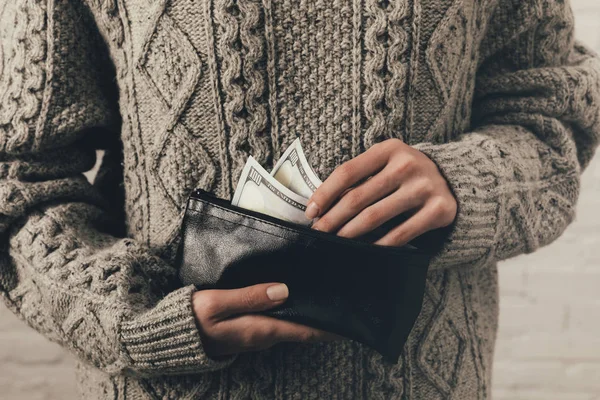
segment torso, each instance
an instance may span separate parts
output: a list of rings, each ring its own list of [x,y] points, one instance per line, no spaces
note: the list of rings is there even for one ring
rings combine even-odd
[[[230,198],[246,158],[251,154],[268,169],[290,142],[299,137],[318,175],[325,178],[334,168],[379,141],[395,136],[411,144],[426,141],[447,142],[469,128],[471,105],[482,37],[494,0],[403,0],[384,2],[369,0],[266,0],[262,1],[174,0],[89,0],[100,29],[108,40],[117,71],[120,94],[128,234],[164,254],[172,254],[186,197],[196,186]],[[352,342],[305,346],[283,344],[261,354],[245,355],[233,369],[189,380],[189,388],[173,396],[197,398],[221,387],[233,397],[294,398],[325,398],[323,393],[338,393],[332,398],[483,398],[488,396],[497,308],[495,301],[496,271],[493,267],[485,271],[451,271],[431,274],[422,313],[399,365],[385,367],[376,353]],[[148,396],[167,399],[173,377],[139,381],[121,378]],[[479,287],[476,291],[467,290],[465,285]]]

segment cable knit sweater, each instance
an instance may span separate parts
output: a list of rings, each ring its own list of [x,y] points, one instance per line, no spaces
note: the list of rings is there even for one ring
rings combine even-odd
[[[497,261],[534,250],[555,240],[573,219],[581,172],[592,156],[600,133],[600,64],[595,56],[573,40],[573,18],[568,1],[552,0],[2,0],[0,6],[0,292],[10,308],[36,330],[73,352],[79,360],[78,375],[82,399],[126,399],[481,399],[490,397],[493,350],[498,317]],[[386,364],[375,351],[349,340],[316,344],[282,343],[264,351],[213,359],[205,354],[191,310],[192,287],[182,287],[173,264],[185,199],[196,186],[230,198],[246,158],[251,154],[268,169],[297,136],[321,178],[379,141],[397,136],[427,154],[441,169],[458,201],[458,216],[431,268],[421,314],[397,365]],[[97,148],[106,150],[101,170],[92,186],[81,173],[93,167]]]

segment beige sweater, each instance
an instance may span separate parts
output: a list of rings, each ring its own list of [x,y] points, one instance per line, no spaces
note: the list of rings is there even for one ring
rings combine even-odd
[[[600,132],[600,63],[590,52],[573,41],[573,19],[568,1],[554,0],[6,0],[0,2],[0,293],[11,309],[42,334],[73,352],[79,358],[78,378],[84,399],[247,399],[489,399],[498,306],[496,262],[544,246],[558,237],[573,219],[581,171],[592,157]],[[283,343],[261,352],[237,354],[217,362],[205,355],[190,307],[193,287],[182,287],[172,266],[185,199],[194,187],[204,188],[228,199],[247,157],[251,154],[268,169],[295,137],[300,139],[319,175],[325,178],[335,167],[382,140],[396,136],[431,156],[447,179],[459,203],[458,217],[431,271],[420,316],[398,365],[385,364],[375,351],[351,341],[314,344]],[[91,168],[98,148],[107,149],[96,184],[90,185],[81,173]]]

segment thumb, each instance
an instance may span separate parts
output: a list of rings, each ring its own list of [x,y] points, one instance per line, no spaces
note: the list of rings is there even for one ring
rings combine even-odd
[[[272,308],[281,304],[289,297],[289,290],[286,284],[280,283],[264,283],[237,289],[223,290],[222,297],[220,302],[221,306],[220,315],[227,317],[238,314],[257,312]]]

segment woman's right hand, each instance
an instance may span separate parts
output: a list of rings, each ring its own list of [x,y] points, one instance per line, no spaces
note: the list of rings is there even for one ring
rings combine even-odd
[[[196,291],[193,296],[193,307],[205,351],[208,356],[215,357],[241,352],[262,350],[268,348],[277,343],[289,341],[296,342],[306,342],[329,341],[341,339],[338,335],[303,325],[257,314],[255,313],[275,307],[285,302],[288,296],[288,289],[285,284],[271,283],[265,283],[238,289],[211,289]]]

